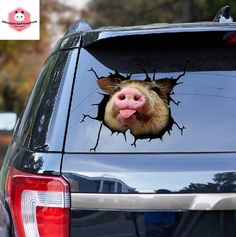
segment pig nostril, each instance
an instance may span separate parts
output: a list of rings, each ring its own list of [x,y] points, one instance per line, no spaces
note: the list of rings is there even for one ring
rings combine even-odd
[[[141,97],[139,96],[135,96],[134,99],[134,101],[139,101]]]
[[[125,100],[126,97],[124,95],[120,95],[119,98],[121,100]]]

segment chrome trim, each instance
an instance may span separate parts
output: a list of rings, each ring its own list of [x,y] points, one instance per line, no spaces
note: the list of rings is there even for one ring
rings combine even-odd
[[[236,193],[203,194],[104,194],[98,193],[94,194],[78,193],[71,193],[71,200],[72,208],[76,209],[91,210],[132,210],[140,211],[149,210],[236,210]]]

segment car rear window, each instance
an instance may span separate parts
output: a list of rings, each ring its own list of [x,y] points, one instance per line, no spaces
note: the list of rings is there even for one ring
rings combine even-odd
[[[211,32],[209,33],[169,34],[133,37],[123,37],[102,41],[81,49],[71,108],[66,144],[66,152],[214,152],[235,151],[236,125],[235,121],[236,113],[236,64],[233,56],[236,52],[235,46],[227,43],[229,32]]]

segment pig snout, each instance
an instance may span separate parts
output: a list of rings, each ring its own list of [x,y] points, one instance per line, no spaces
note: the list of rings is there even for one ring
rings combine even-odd
[[[120,109],[132,109],[137,110],[141,108],[142,108],[145,103],[145,99],[141,92],[138,90],[134,88],[126,88],[121,91],[117,93],[116,94],[114,98],[114,103],[120,111]]]
[[[114,104],[118,110],[121,117],[121,118],[126,119],[130,118],[134,113],[135,115],[136,111],[140,109],[144,106],[145,102],[145,98],[143,94],[138,90],[134,88],[128,87],[129,88],[125,88],[119,92],[115,94],[114,99]]]

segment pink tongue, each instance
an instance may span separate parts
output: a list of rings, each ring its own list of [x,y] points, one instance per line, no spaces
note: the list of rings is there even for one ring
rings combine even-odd
[[[127,119],[131,117],[135,112],[136,114],[136,110],[129,109],[125,109],[123,110],[119,110],[120,115],[125,119]]]

